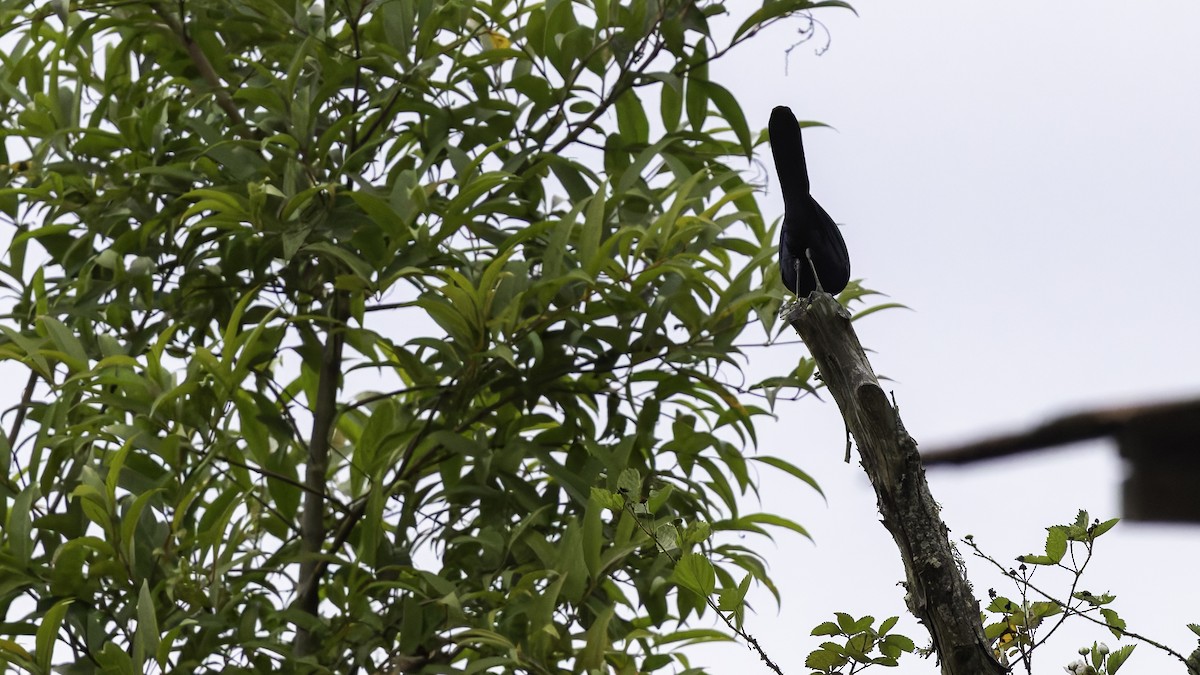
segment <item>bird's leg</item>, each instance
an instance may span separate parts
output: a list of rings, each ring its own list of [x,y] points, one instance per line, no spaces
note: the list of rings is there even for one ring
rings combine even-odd
[[[817,293],[818,292],[824,292],[812,257],[812,252],[811,248],[805,248],[805,255],[813,274]],[[797,269],[797,279],[799,279],[799,274]],[[796,265],[800,265],[798,261]]]

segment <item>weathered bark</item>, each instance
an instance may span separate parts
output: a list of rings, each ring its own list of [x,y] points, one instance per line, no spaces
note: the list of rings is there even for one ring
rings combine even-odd
[[[895,408],[889,403],[853,330],[848,313],[828,294],[815,292],[792,309],[787,318],[808,347],[857,444],[864,467],[876,492],[882,521],[895,540],[906,571],[907,603],[910,611],[930,630],[943,675],[981,675],[1006,673],[1007,669],[998,663],[984,636],[979,606],[966,579],[962,563],[948,537],[948,530],[939,517],[939,508],[930,493],[915,440],[908,435]]]

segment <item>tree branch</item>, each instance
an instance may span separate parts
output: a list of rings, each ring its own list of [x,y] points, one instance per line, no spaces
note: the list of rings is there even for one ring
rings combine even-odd
[[[181,18],[177,18],[158,2],[151,5],[154,11],[172,33],[182,42],[189,57],[205,82],[209,85],[218,104],[229,117],[232,123],[252,133],[231,95],[225,88],[211,63],[199,45],[188,34]]]
[[[344,335],[343,329],[348,316],[348,301],[344,291],[334,291],[329,313],[333,319],[324,348],[318,380],[313,423],[306,470],[306,491],[301,523],[301,543],[300,582],[295,603],[303,612],[318,617],[320,579],[325,567],[318,558],[326,539],[325,520],[325,501],[328,460],[334,423],[338,414],[337,397],[341,382]],[[293,647],[297,656],[304,656],[316,651],[310,631],[305,626],[298,626]]]
[[[1000,675],[1008,671],[996,659],[984,635],[979,606],[964,575],[963,564],[953,548],[928,487],[915,440],[908,435],[896,409],[888,401],[852,327],[849,313],[830,296],[816,291],[795,305],[786,317],[807,345],[859,448],[862,464],[874,486],[883,523],[892,535],[900,551],[907,578],[906,605],[931,633],[943,675]]]

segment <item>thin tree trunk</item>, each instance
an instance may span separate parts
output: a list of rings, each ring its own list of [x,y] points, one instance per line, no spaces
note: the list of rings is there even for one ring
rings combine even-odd
[[[948,537],[948,530],[940,518],[938,505],[931,496],[915,441],[908,435],[898,414],[881,387],[851,325],[849,314],[827,293],[813,293],[792,310],[787,318],[806,343],[858,446],[863,465],[876,492],[878,508],[884,525],[897,543],[906,572],[907,602],[909,609],[930,631],[943,675],[998,675],[1008,672],[996,659],[984,636],[979,606],[965,577],[965,568]]]
[[[317,620],[321,577],[324,567],[318,559],[326,540],[325,517],[325,501],[328,461],[332,432],[337,415],[337,394],[340,388],[342,373],[342,357],[347,303],[342,292],[335,291],[329,313],[331,318],[319,373],[311,437],[308,446],[309,454],[306,469],[306,490],[301,522],[301,555],[299,585],[295,606]],[[293,647],[296,656],[305,656],[316,651],[311,632],[304,626],[298,626]]]

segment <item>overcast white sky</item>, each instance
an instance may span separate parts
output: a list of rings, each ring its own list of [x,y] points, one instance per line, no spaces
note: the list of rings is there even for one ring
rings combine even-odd
[[[832,34],[831,49],[816,57],[813,42],[784,55],[801,23],[775,28],[714,69],[714,79],[730,84],[756,127],[764,128],[773,105],[790,105],[800,119],[821,120],[837,130],[807,130],[805,140],[814,195],[844,228],[855,276],[915,310],[880,313],[856,325],[879,373],[890,377],[908,429],[925,449],[1035,424],[1053,415],[1097,405],[1160,399],[1200,393],[1200,321],[1194,308],[1200,287],[1200,69],[1200,4],[1184,2],[983,2],[858,0],[859,17],[840,9],[816,12]],[[838,610],[881,617],[904,613],[899,557],[875,510],[875,497],[859,465],[843,465],[843,429],[835,406],[810,400],[782,404],[778,423],[763,426],[761,452],[787,457],[815,475],[829,501],[768,475],[762,508],[790,516],[810,529],[816,544],[788,535],[764,547],[785,599],[781,610],[762,592],[746,625],[787,673],[804,672],[803,657],[820,642],[808,630]],[[929,472],[932,489],[956,538],[971,533],[984,548],[1005,560],[1040,549],[1046,525],[1069,521],[1081,507],[1102,518],[1120,515],[1119,493],[1123,472],[1113,444],[1096,442],[1044,455]],[[1128,626],[1188,654],[1197,643],[1184,624],[1200,621],[1200,528],[1123,523],[1103,538],[1083,585],[1093,592],[1112,591]],[[1034,673],[1061,672],[1078,647],[1098,639],[1116,645],[1110,634],[1077,621],[1076,631],[1062,631],[1036,656]],[[724,646],[698,650],[713,672],[767,672],[745,648]],[[1122,673],[1183,672],[1181,664],[1142,644]],[[751,371],[764,376],[802,346],[779,346],[752,353]],[[1013,593],[979,561],[968,559],[969,574],[980,597],[990,588]],[[934,662],[914,659],[892,673],[937,673]],[[929,635],[910,620],[906,633],[925,644]],[[1040,582],[1065,593],[1062,579],[1046,574]],[[774,216],[782,210],[775,192],[765,199]]]

